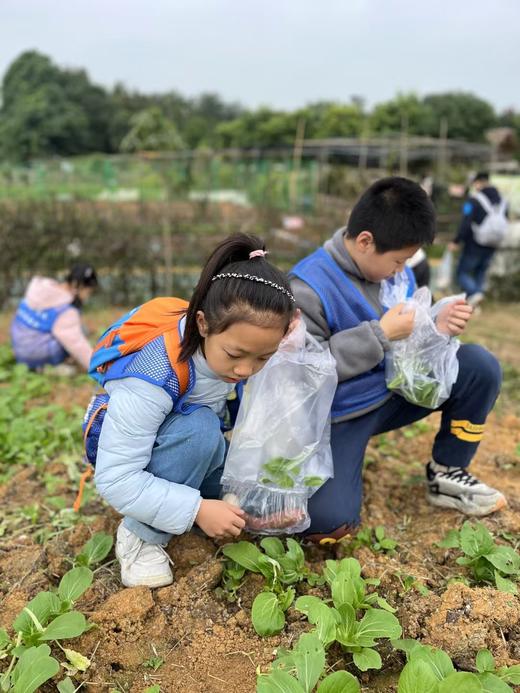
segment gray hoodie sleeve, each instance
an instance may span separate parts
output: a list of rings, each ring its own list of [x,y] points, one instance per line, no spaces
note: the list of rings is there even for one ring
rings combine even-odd
[[[181,534],[190,530],[200,506],[201,498],[199,490],[155,476],[146,471],[159,428],[173,407],[171,398],[159,387],[136,378],[129,377],[107,384],[110,397],[100,436],[95,471],[95,482],[99,492],[118,512],[171,534]]]
[[[298,278],[292,276],[289,281],[298,306],[301,310],[308,330],[317,340],[323,343],[327,343],[336,361],[339,382],[344,381],[368,371],[380,363],[390,346],[377,320],[367,321],[353,328],[341,331],[332,335],[325,316],[320,298],[310,286]]]

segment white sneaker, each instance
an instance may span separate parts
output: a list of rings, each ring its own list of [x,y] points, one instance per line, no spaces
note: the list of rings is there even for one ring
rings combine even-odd
[[[121,580],[124,586],[133,587],[142,585],[150,587],[161,587],[173,583],[173,575],[169,565],[174,563],[161,545],[148,543],[142,540],[129,530],[121,523],[117,531],[115,554],[121,565]]]
[[[503,494],[497,490],[485,484],[469,473],[466,469],[458,467],[449,467],[430,461],[426,468],[428,490],[427,495],[428,501],[435,506],[455,509],[469,516],[484,516],[507,507],[507,501]]]

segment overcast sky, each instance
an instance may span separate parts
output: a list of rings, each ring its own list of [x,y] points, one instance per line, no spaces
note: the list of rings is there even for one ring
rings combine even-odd
[[[0,75],[23,50],[35,49],[50,56],[58,65],[86,69],[93,81],[109,87],[118,81],[144,92],[176,90],[189,97],[208,90],[252,108],[261,105],[290,109],[318,100],[348,101],[353,94],[364,97],[369,105],[391,98],[399,91],[416,91],[419,95],[448,90],[468,90],[490,101],[499,111],[510,106],[520,110],[520,0],[434,0],[426,3],[420,0],[147,0],[0,0]]]

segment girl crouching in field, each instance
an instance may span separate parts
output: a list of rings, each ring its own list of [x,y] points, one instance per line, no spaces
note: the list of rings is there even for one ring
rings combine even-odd
[[[95,468],[95,482],[100,493],[124,518],[117,531],[116,555],[120,563],[122,581],[125,586],[145,585],[155,587],[171,584],[173,577],[165,547],[171,537],[189,531],[195,523],[210,537],[238,537],[245,523],[243,510],[219,499],[221,477],[226,447],[220,427],[228,396],[238,384],[260,370],[276,351],[295,313],[295,303],[284,274],[265,260],[264,244],[256,237],[239,234],[222,241],[207,261],[190,303],[174,298],[156,298],[128,313],[104,333],[94,351],[90,372],[106,391],[91,400],[84,422],[87,456]]]

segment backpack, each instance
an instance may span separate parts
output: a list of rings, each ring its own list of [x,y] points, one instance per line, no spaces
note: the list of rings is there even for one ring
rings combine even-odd
[[[480,224],[472,223],[471,227],[473,232],[474,239],[479,245],[491,247],[498,247],[505,238],[508,228],[508,221],[506,216],[507,202],[502,198],[497,204],[492,204],[486,195],[481,192],[477,192],[474,196],[486,213],[486,215]]]
[[[124,370],[136,354],[159,337],[163,337],[165,354],[171,370],[175,373],[177,386],[177,395],[182,396],[188,389],[190,381],[190,369],[188,363],[178,361],[181,345],[179,330],[179,322],[186,312],[189,303],[181,299],[171,298],[156,298],[132,310],[109,327],[101,337],[94,349],[90,364],[89,375],[102,386],[109,380],[131,374]],[[82,426],[83,430],[86,455],[89,462],[94,466],[102,425],[108,404],[109,396],[105,391],[94,395],[87,409]],[[153,382],[154,368],[153,364],[143,364],[145,379]],[[170,388],[163,388],[173,397]],[[133,370],[132,375],[140,376]]]

